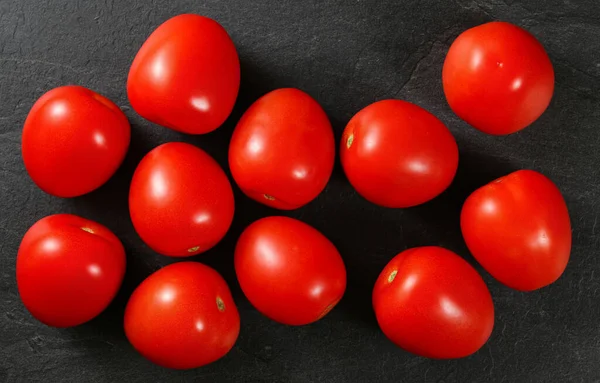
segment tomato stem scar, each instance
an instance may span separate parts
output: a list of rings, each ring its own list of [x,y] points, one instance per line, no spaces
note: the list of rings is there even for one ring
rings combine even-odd
[[[94,232],[91,228],[87,227],[81,227],[82,230],[90,233],[94,234]]]
[[[389,275],[388,279],[388,283],[391,283],[395,278],[398,272],[399,271],[395,270]]]
[[[115,111],[115,105],[111,104],[113,103],[105,97],[99,94],[95,93],[92,96],[95,100],[101,103],[108,108],[113,111]]]
[[[268,200],[271,200],[272,201],[276,199],[272,196],[267,194],[263,194],[264,198]]]
[[[354,137],[353,133],[349,135],[347,139],[346,144],[347,149],[349,149],[351,146],[353,142],[354,138]]]
[[[192,253],[197,251],[200,247],[199,246],[195,246],[195,247],[190,248],[189,247],[188,252]]]
[[[321,313],[317,319],[318,320],[320,320],[322,318],[332,310],[334,306],[338,303],[341,298],[338,298],[327,306],[323,312]]]
[[[225,305],[222,299],[218,296],[217,295],[216,300],[217,307],[220,312],[224,312],[225,310]]]

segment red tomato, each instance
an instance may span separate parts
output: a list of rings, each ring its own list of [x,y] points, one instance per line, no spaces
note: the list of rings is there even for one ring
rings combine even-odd
[[[216,129],[223,123],[232,111],[238,92],[240,80],[240,66],[236,49],[230,37],[222,26],[212,19],[197,15],[185,14],[171,18],[158,27],[144,43],[134,59],[128,76],[127,91],[131,105],[141,116],[153,122],[184,133],[195,134],[207,133]]]
[[[571,228],[568,210],[560,191],[550,180],[541,174],[530,170],[521,170],[498,179],[478,189],[467,198],[462,209],[461,218],[462,232],[467,245],[473,255],[488,272],[502,283],[517,290],[528,291],[543,287],[557,280],[565,269],[570,256],[571,242]]]
[[[125,310],[124,327],[127,338],[137,351],[151,361],[164,367],[179,369],[187,369],[199,367],[215,361],[226,355],[235,343],[239,333],[240,321],[237,309],[225,280],[213,269],[200,263],[190,262],[180,262],[165,267],[152,274],[139,285],[132,295]]]
[[[239,283],[245,295],[258,311],[278,322],[290,325],[304,325],[321,319],[337,304],[344,294],[346,283],[346,273],[343,261],[335,246],[317,230],[302,222],[288,217],[267,217],[254,222],[243,232],[237,243],[234,259],[235,268]]]
[[[486,285],[478,273],[465,260],[448,250],[438,247],[417,247],[401,252],[388,263],[377,280],[373,292],[373,304],[378,323],[385,335],[398,346],[412,353],[430,358],[443,359],[465,357],[479,350],[487,341],[492,331],[494,323],[494,308],[492,299]]]
[[[234,209],[234,198],[229,180],[217,162],[201,149],[186,143],[168,143],[159,146],[146,155],[137,167],[132,180],[129,196],[129,205],[132,222],[138,234],[154,251],[165,255],[179,257],[195,255],[213,247],[221,240],[228,230],[233,219]]]
[[[233,134],[229,150],[229,163],[233,178],[244,193],[251,198],[272,207],[284,210],[299,208],[314,199],[325,187],[332,172],[335,156],[335,141],[330,123],[325,113],[318,103],[307,94],[297,89],[287,88],[273,91],[258,99],[245,113],[239,122]]]
[[[451,184],[458,166],[458,149],[454,137],[441,121],[424,109],[408,102],[397,100],[383,100],[372,104],[359,111],[350,121],[344,131],[340,148],[341,163],[350,182],[362,196],[373,203],[386,207],[397,208],[415,206],[428,201],[440,194]]]
[[[22,137],[22,154],[26,169],[33,180],[41,189],[50,194],[60,197],[73,197],[85,194],[101,186],[114,174],[126,155],[130,140],[130,127],[126,117],[117,105],[106,98],[88,89],[78,86],[64,86],[53,89],[42,96],[33,106],[25,122]]]
[[[25,306],[35,318],[50,326],[59,327],[69,327],[78,325],[88,321],[100,314],[109,304],[116,294],[124,276],[126,261],[124,248],[118,238],[107,228],[93,221],[69,214],[59,214],[45,217],[34,224],[26,233],[21,243],[17,256],[16,275],[19,294]]]
[[[503,135],[513,133],[526,127],[535,121],[549,105],[554,89],[554,71],[549,58],[542,45],[528,32],[514,25],[504,22],[491,22],[467,30],[460,35],[451,46],[444,63],[442,76],[445,95],[450,106],[457,115],[471,125],[483,132],[496,135]]]

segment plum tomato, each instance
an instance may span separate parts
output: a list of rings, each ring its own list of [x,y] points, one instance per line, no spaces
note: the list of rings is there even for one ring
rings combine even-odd
[[[342,298],[346,285],[346,271],[342,258],[333,244],[321,233],[307,224],[291,218],[274,216],[261,219],[248,226],[239,238],[235,251],[234,264],[239,283],[245,295],[255,308],[266,316],[280,323],[291,325],[304,325],[318,320],[327,314]]]
[[[489,290],[481,277],[469,263],[449,250],[434,246],[408,249],[395,256],[385,267],[376,282],[373,292],[373,305],[378,324],[385,335],[398,346],[412,353],[429,358],[444,359],[465,357],[479,350],[487,341],[491,334],[494,323],[494,306]]]
[[[152,274],[141,283],[132,294],[125,310],[124,327],[126,336],[135,349],[148,359],[161,366],[176,369],[191,369],[211,363],[221,358],[229,352],[236,342],[240,328],[240,319],[237,309],[225,280],[212,268],[196,262],[179,262],[165,267]]]
[[[33,316],[47,325],[57,327],[72,327],[88,321],[100,314],[109,304],[116,294],[122,282],[125,271],[126,261],[124,248],[118,238],[107,228],[93,221],[70,214],[58,214],[45,217],[34,224],[25,235],[18,250],[16,270],[17,285],[22,302]]]
[[[105,183],[116,171],[125,157],[130,141],[130,126],[126,117],[119,107],[105,97],[86,88],[78,86],[63,86],[51,90],[43,95],[32,107],[25,122],[22,135],[22,155],[26,169],[33,180],[43,191],[58,197],[75,197],[91,192]]]
[[[464,239],[470,251],[477,260],[491,275],[504,284],[512,288],[523,291],[529,291],[541,288],[557,280],[565,269],[570,256],[572,236],[569,214],[566,204],[558,188],[545,176],[537,172],[529,170],[520,170],[498,179],[474,191],[464,203],[461,214],[461,227]]]
[[[307,94],[297,89],[287,88],[275,90],[258,99],[244,114],[236,127],[231,140],[229,151],[229,163],[233,178],[244,193],[251,198],[266,205],[283,210],[296,209],[306,204],[318,196],[325,187],[332,173],[335,157],[335,140],[330,123],[325,113],[318,103]]]
[[[505,135],[519,131],[534,122],[548,107],[554,91],[554,70],[551,62],[541,43],[528,32],[521,28],[506,22],[491,22],[471,28],[459,35],[450,47],[444,63],[442,76],[445,95],[449,105],[459,117],[480,131],[495,135]]]
[[[344,131],[340,148],[341,163],[347,177],[358,193],[371,202],[385,207],[396,208],[410,207],[429,201],[441,193],[451,184],[458,166],[458,149],[455,139],[445,125],[433,115],[417,105],[402,100],[384,100],[373,103],[360,111],[349,121]]]
[[[177,257],[189,256],[201,253],[211,248],[221,240],[228,230],[233,219],[234,209],[234,198],[230,182],[219,164],[204,151],[190,144],[174,142],[160,145],[147,154],[139,164],[133,176],[129,196],[130,216],[136,231],[147,245],[160,254]]]
[[[220,24],[209,18],[192,14],[183,14],[169,19],[157,28],[142,45],[131,66],[127,82],[127,93],[131,104],[137,113],[152,122],[184,133],[201,134],[210,132],[222,125],[232,111],[238,93],[240,81],[240,65],[236,49],[229,35]]]

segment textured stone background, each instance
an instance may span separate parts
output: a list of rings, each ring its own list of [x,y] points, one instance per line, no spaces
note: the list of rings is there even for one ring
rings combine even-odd
[[[588,382],[600,380],[600,263],[599,256],[600,138],[600,3],[596,0],[529,0],[300,1],[134,0],[74,1],[0,0],[0,381],[141,382],[173,380],[267,382],[486,382]],[[339,247],[348,268],[349,284],[344,300],[320,322],[306,327],[285,327],[263,317],[249,305],[236,283],[232,262],[233,246],[242,229],[256,218],[280,213],[253,202],[236,191],[237,215],[227,238],[209,253],[194,258],[219,270],[230,284],[241,314],[242,328],[238,342],[227,357],[207,367],[185,372],[172,371],[156,367],[139,356],[126,341],[122,328],[123,309],[130,292],[148,274],[173,260],[154,254],[137,237],[128,218],[127,202],[128,184],[135,167],[143,155],[158,144],[174,140],[194,143],[208,151],[226,168],[228,139],[238,118],[253,100],[270,90],[285,86],[299,87],[314,96],[330,115],[338,140],[345,123],[357,110],[376,100],[395,97],[417,103],[440,117],[454,133],[461,152],[459,172],[452,187],[435,201],[407,210],[387,210],[367,203],[352,190],[338,164],[327,190],[308,206],[290,213],[321,230]],[[490,341],[478,354],[462,360],[436,361],[415,357],[393,346],[377,328],[370,301],[371,288],[380,270],[392,256],[406,248],[421,245],[441,245],[458,252],[475,265],[460,236],[458,220],[461,204],[471,191],[494,178],[520,168],[531,168],[542,172],[558,183],[570,208],[574,237],[572,256],[566,272],[556,284],[533,293],[520,293],[501,286],[484,273],[496,303],[496,325]],[[238,48],[242,64],[242,88],[236,109],[225,125],[207,136],[190,137],[146,122],[129,107],[125,92],[126,74],[135,53],[150,32],[169,17],[189,11],[213,17],[226,27]],[[556,94],[547,112],[530,128],[508,137],[491,137],[472,129],[452,114],[444,99],[441,84],[441,67],[450,42],[464,29],[491,20],[506,20],[527,28],[545,45],[556,68]],[[15,281],[15,258],[22,234],[39,218],[58,212],[76,213],[108,225],[122,240],[128,252],[128,269],[124,285],[116,301],[98,318],[77,328],[62,330],[42,326],[27,313],[19,299]],[[47,196],[27,177],[20,155],[20,133],[29,108],[47,89],[66,84],[79,84],[95,90],[114,100],[125,111],[132,124],[132,145],[123,167],[105,186],[88,196],[66,200]]]

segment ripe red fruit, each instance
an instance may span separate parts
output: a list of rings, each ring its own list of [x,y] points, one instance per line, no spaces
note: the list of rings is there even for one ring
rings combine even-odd
[[[335,156],[335,143],[332,129],[326,114],[317,102],[307,94],[297,89],[286,88],[273,91],[258,99],[243,115],[233,134],[229,150],[229,163],[232,175],[240,188],[247,196],[266,205],[283,210],[296,209],[308,203],[318,196],[325,187],[332,172]]]
[[[105,183],[116,171],[125,157],[130,141],[130,128],[127,118],[117,105],[106,98],[88,89],[78,86],[64,86],[53,89],[42,96],[34,105],[28,115],[23,129],[22,142],[22,154],[26,169],[33,180],[41,189],[50,194],[60,197],[75,197],[91,192]]]
[[[340,148],[341,162],[346,175],[353,186],[364,198],[378,205],[393,208],[402,208],[418,205],[428,201],[440,194],[451,184],[458,166],[458,149],[455,139],[445,125],[433,115],[419,106],[400,100],[383,100],[372,104],[359,111],[350,121],[344,131]]]
[[[238,241],[235,252],[235,269],[241,288],[248,299],[261,313],[278,322],[291,325],[304,325],[321,319],[337,304],[344,294],[346,283],[346,273],[343,261],[335,246],[317,230],[302,222],[288,217],[266,217],[255,222],[245,229]]]
[[[107,307],[118,291],[124,275],[126,262],[124,249],[118,238],[107,228],[93,221],[69,214],[58,214],[46,217],[35,223],[26,233],[21,243],[17,257],[16,274],[19,293],[25,306],[35,318],[50,326],[59,327],[71,327],[87,322],[98,315]]]
[[[418,355],[440,359],[465,357],[479,350],[487,341],[492,331],[494,323],[494,307],[489,290],[479,274],[462,258],[450,251],[439,247],[419,247],[406,250],[394,257],[385,267],[376,282],[373,292],[373,305],[379,325],[386,336],[401,348]]]
[[[141,116],[157,124],[182,132],[192,134],[203,134],[214,130],[222,124],[232,111],[238,92],[240,80],[240,66],[236,49],[230,37],[222,26],[210,18],[191,14],[183,14],[169,19],[157,28],[148,38],[137,53],[130,69],[127,84],[127,93],[132,106]]]
[[[540,173],[529,170],[521,170],[498,179],[478,189],[469,196],[463,206],[461,214],[461,228],[466,244],[477,261],[494,277],[509,287],[524,291],[534,290],[545,286],[557,280],[565,269],[570,256],[572,237],[570,221],[568,210],[560,191],[550,180]]]
[[[177,369],[187,369],[199,367],[213,362],[226,355],[236,342],[240,327],[240,318],[227,284],[215,270],[202,264],[193,262],[180,262],[165,267],[152,274],[141,283],[132,294],[125,310],[124,327],[127,338],[138,352],[151,361],[165,367]]]
[[[554,85],[554,71],[549,58],[540,42],[528,32],[521,28],[506,22],[490,22],[467,30],[458,36],[451,46],[444,63],[442,76],[444,91],[449,105],[458,116],[477,129],[486,133],[497,135],[503,135],[517,132],[534,122],[547,108],[553,95]]]
[[[131,219],[136,230],[145,243],[160,254],[177,257],[184,257],[201,253],[213,247],[224,237],[232,222],[234,211],[234,198],[229,180],[217,162],[204,151],[190,144],[173,142],[158,146],[146,155],[139,164],[133,176],[129,196],[129,206]]]

